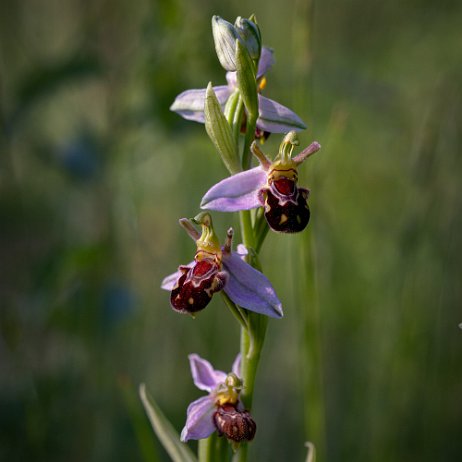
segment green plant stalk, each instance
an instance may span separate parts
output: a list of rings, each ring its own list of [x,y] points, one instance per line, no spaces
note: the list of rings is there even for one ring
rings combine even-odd
[[[244,386],[241,392],[244,404],[248,410],[251,410],[256,377],[257,371],[264,342],[268,321],[268,317],[252,312],[247,312],[247,328],[241,328],[241,374]],[[256,247],[258,235],[258,231],[256,227],[252,226],[252,216],[250,210],[240,211],[240,219],[241,235],[243,243],[249,252],[246,258],[247,262],[254,267],[261,270],[256,251]],[[251,152],[250,147],[255,138],[256,123],[258,115],[258,110],[250,111],[247,107],[246,116],[246,129],[241,164],[243,170],[248,170],[251,165]],[[233,458],[233,462],[246,462],[248,453],[248,443],[245,442],[240,444]],[[232,126],[233,133],[240,132],[242,118],[237,113]],[[260,247],[263,242],[264,236],[261,240]],[[243,114],[243,107],[241,111]]]
[[[243,153],[242,160],[242,169],[245,170],[249,169],[251,164],[251,154],[250,147],[255,138],[256,121],[257,121],[258,114],[247,114],[247,122],[245,138]]]
[[[205,439],[201,439],[198,443],[198,454],[199,462],[207,462],[226,461],[229,456],[229,445],[224,437],[220,437],[214,432],[211,436]]]
[[[249,313],[250,330],[241,329],[241,347],[242,359],[241,368],[244,387],[242,394],[246,407],[250,410],[252,406],[254,389],[257,370],[264,341],[268,322],[268,317],[254,313]]]
[[[265,337],[268,321],[268,317],[252,312],[247,312],[248,328],[241,328],[241,373],[244,385],[242,392],[242,397],[246,408],[250,410],[252,405],[256,376]],[[252,226],[251,214],[250,211],[240,211],[241,232],[243,243],[249,251],[248,259],[248,263],[261,270],[257,257],[254,253],[255,245],[255,232]],[[248,447],[248,443],[242,443],[234,456],[233,462],[247,462]]]
[[[269,230],[268,224],[264,215],[264,209],[260,208],[257,212],[254,225],[255,233],[255,251],[258,255]]]
[[[242,356],[241,365],[241,373],[244,385],[244,388],[241,393],[246,409],[251,410],[253,398],[256,376],[260,359],[261,352],[263,347],[268,321],[268,317],[258,314],[249,312],[250,330],[241,328],[241,352]],[[248,453],[248,443],[243,442],[233,457],[233,462],[246,462]]]
[[[199,462],[210,462],[212,461],[214,456],[213,452],[213,434],[209,437],[204,439],[200,439],[198,443],[198,456]]]

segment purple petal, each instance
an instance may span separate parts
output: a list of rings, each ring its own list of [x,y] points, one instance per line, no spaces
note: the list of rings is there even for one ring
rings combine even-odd
[[[233,71],[235,72],[227,72],[226,75],[226,79],[228,83],[228,87],[233,89],[237,87],[237,72]]]
[[[233,252],[228,256],[223,255],[223,265],[230,275],[229,279],[224,290],[233,301],[240,306],[249,310],[275,318],[281,318],[283,315],[282,305],[276,294],[274,289],[269,280],[263,274],[244,262],[239,254]]]
[[[186,423],[181,433],[181,441],[186,442],[191,439],[196,440],[206,438],[212,434],[215,430],[215,426],[213,420],[213,413],[217,410],[213,399],[209,394],[193,402],[188,406]]]
[[[257,79],[261,77],[267,73],[270,69],[274,63],[273,50],[269,48],[265,47],[262,48],[262,49],[257,72]]]
[[[206,89],[193,89],[191,90],[187,90],[178,95],[173,103],[170,107],[170,110],[176,112],[185,119],[195,121],[201,123],[205,123],[204,108]],[[223,106],[225,104],[231,93],[231,91],[228,86],[218,86],[213,88],[219,102]]]
[[[236,356],[236,357],[233,363],[232,368],[232,372],[237,375],[240,379],[241,377],[241,361],[242,357],[240,353]]]
[[[189,358],[191,370],[194,383],[199,389],[210,392],[216,388],[219,383],[223,383],[226,379],[226,375],[224,372],[214,369],[210,363],[196,354],[192,354],[188,356]]]
[[[258,128],[271,133],[286,133],[292,130],[298,131],[307,128],[303,121],[299,117],[299,116],[289,109],[282,105],[272,100],[261,95],[258,95],[259,99],[259,117],[257,121]]]
[[[174,273],[169,275],[164,278],[161,284],[161,288],[168,291],[172,291],[175,284],[181,275],[182,273],[178,270]],[[183,266],[192,267],[194,263],[194,262],[191,262],[186,265]]]
[[[265,172],[260,166],[234,175],[223,180],[210,188],[204,196],[201,202],[201,208],[205,209],[229,212],[252,209],[261,206],[257,196],[258,190],[265,185],[267,176]]]

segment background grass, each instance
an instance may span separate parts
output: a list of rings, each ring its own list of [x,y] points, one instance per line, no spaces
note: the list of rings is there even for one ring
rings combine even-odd
[[[259,426],[251,461],[304,460],[306,439],[316,443],[323,461],[453,461],[462,453],[460,396],[462,388],[461,273],[462,246],[461,143],[461,2],[349,0],[226,3],[209,0],[3,1],[0,8],[0,105],[2,122],[0,173],[0,459],[7,461],[168,461],[151,432],[135,391],[142,380],[180,431],[188,403],[200,395],[190,377],[187,354],[194,351],[211,360],[217,368],[228,370],[238,349],[238,327],[218,296],[196,320],[174,314],[159,283],[164,276],[190,260],[195,249],[176,223],[179,217],[195,215],[203,192],[226,173],[201,125],[186,122],[167,109],[178,92],[225,82],[213,49],[209,19],[216,13],[229,20],[256,12],[265,43],[275,49],[277,63],[269,75],[266,95],[294,109],[310,126],[300,137],[302,146],[318,139],[324,149],[302,167],[300,184],[311,188],[312,223],[298,236],[269,235],[261,261],[285,305],[285,319],[271,322],[258,380],[254,414]],[[235,217],[216,214],[216,229],[222,236]],[[281,139],[272,135],[263,149],[274,154]]]

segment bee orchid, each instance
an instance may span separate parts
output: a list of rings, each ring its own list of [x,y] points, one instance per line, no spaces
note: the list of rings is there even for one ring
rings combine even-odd
[[[310,210],[307,202],[310,191],[297,186],[298,178],[297,167],[310,156],[318,151],[321,147],[319,143],[314,142],[296,156],[292,157],[293,147],[299,143],[293,130],[286,135],[280,147],[279,152],[274,161],[269,160],[254,142],[251,147],[253,153],[261,163],[258,167],[236,174],[221,181],[208,190],[202,200],[201,205],[202,209],[230,212],[253,209],[259,207],[264,207],[264,214],[270,228],[277,232],[290,233],[302,231],[308,224],[310,217]]]
[[[228,229],[225,245],[221,247],[213,229],[212,220],[209,213],[203,212],[193,220],[183,219],[179,222],[196,242],[197,250],[193,262],[179,267],[178,271],[166,277],[163,281],[161,287],[171,292],[170,302],[173,309],[178,312],[193,315],[206,307],[212,298],[213,294],[222,290],[226,293],[233,302],[242,308],[275,318],[279,318],[283,316],[282,306],[271,283],[262,273],[255,269],[244,261],[247,251],[244,246],[240,245],[237,252],[232,251],[232,245],[233,229]],[[194,222],[202,226],[201,234],[194,228]]]
[[[181,441],[196,440],[206,438],[216,430],[220,436],[224,435],[229,440],[234,443],[253,440],[256,430],[256,425],[251,415],[244,407],[240,399],[239,395],[243,385],[240,368],[241,356],[237,356],[232,367],[232,371],[228,374],[219,370],[215,370],[210,363],[196,354],[190,354],[189,358],[194,384],[201,390],[208,391],[208,395],[202,397],[193,402],[188,406],[186,423],[181,434]]]

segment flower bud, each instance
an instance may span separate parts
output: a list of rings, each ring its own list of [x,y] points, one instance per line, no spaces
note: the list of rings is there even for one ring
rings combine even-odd
[[[236,47],[236,40],[242,41],[241,37],[236,29],[232,24],[218,16],[214,15],[212,18],[212,29],[216,52],[221,65],[226,71],[236,71],[236,59],[235,55]]]
[[[261,34],[258,25],[254,22],[246,18],[238,17],[235,22],[235,27],[245,44],[247,48],[252,59],[257,60],[260,58],[262,44],[261,43]]]
[[[225,404],[218,407],[217,411],[214,413],[213,418],[214,423],[220,436],[224,435],[230,440],[235,442],[250,441],[254,438],[256,431],[256,424],[249,412],[245,410],[238,410],[236,405],[229,404]]]

